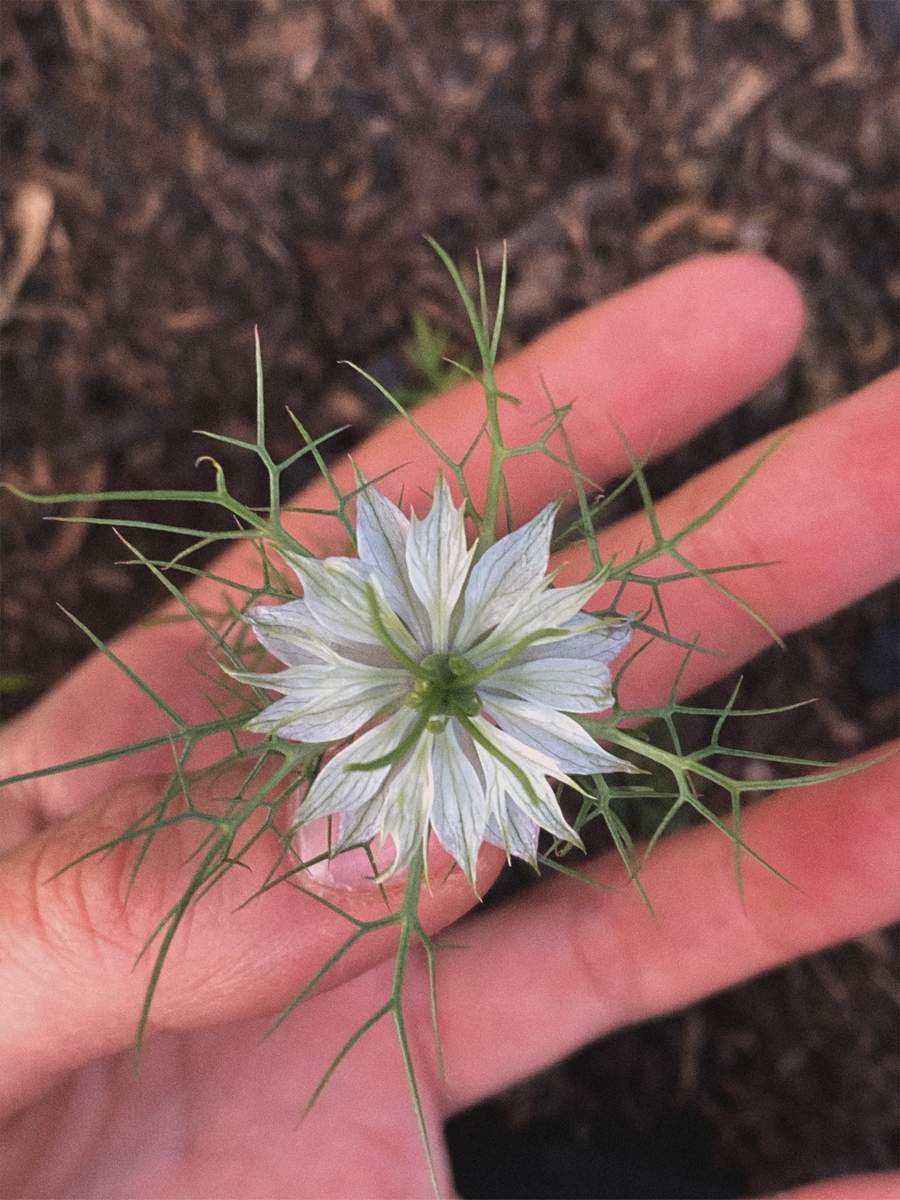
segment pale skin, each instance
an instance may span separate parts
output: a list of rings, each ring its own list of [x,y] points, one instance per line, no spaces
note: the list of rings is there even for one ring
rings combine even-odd
[[[168,750],[11,787],[4,793],[0,873],[0,1179],[3,1195],[67,1197],[425,1197],[430,1187],[392,1026],[379,1024],[344,1062],[307,1122],[296,1125],[304,1101],[340,1043],[388,995],[391,939],[374,940],[335,971],[332,988],[302,1007],[273,1038],[259,1042],[270,1016],[293,996],[346,932],[342,922],[284,886],[235,913],[270,861],[274,845],[263,840],[248,860],[255,875],[238,870],[196,910],[176,943],[157,996],[139,1081],[128,1056],[150,964],[131,969],[139,944],[180,892],[192,831],[158,840],[126,910],[121,899],[133,852],[129,847],[46,882],[56,868],[117,832],[153,802],[172,759]],[[588,865],[613,891],[557,878],[475,922],[465,918],[475,899],[461,875],[435,871],[421,907],[427,926],[466,948],[441,955],[438,982],[447,1083],[435,1071],[421,962],[411,969],[408,1014],[441,1188],[454,1190],[440,1134],[443,1118],[554,1061],[592,1037],[682,1005],[805,953],[895,920],[900,910],[900,756],[854,777],[764,800],[746,814],[744,838],[797,885],[794,889],[749,865],[742,908],[727,840],[707,826],[672,838],[656,849],[643,878],[659,917],[653,921],[611,857]],[[525,402],[504,416],[507,437],[530,440],[545,405],[541,375],[559,403],[575,402],[570,428],[585,471],[602,483],[625,467],[611,421],[644,453],[660,456],[742,401],[785,365],[801,332],[804,310],[796,287],[776,266],[750,255],[729,255],[688,261],[560,325],[502,367],[498,382]],[[896,372],[796,426],[787,442],[717,521],[693,536],[688,552],[700,563],[779,559],[777,565],[734,578],[735,585],[784,635],[821,619],[894,576],[900,512],[888,493],[900,465],[900,373]],[[2,734],[2,775],[22,772],[162,731],[166,720],[105,659],[94,656]],[[693,581],[669,592],[669,618],[684,637],[702,632],[725,656],[695,658],[683,681],[686,694],[739,667],[766,645],[766,635],[736,608]],[[188,627],[172,625],[123,634],[115,650],[182,711],[199,720],[208,712]],[[355,457],[369,478],[401,465],[384,488],[417,501],[433,483],[435,462],[402,425],[372,436]],[[422,421],[451,454],[459,454],[481,421],[477,390],[467,384],[422,410]],[[664,530],[702,509],[738,478],[758,446],[706,471],[660,505]],[[526,520],[565,485],[553,464],[534,461],[510,475],[516,517]],[[651,703],[667,690],[676,659],[663,647],[639,658],[626,678],[625,703]],[[900,1191],[900,1177],[881,1175],[809,1186],[794,1197],[884,1200]],[[602,553],[629,552],[645,534],[636,517],[603,532]],[[299,533],[324,551],[341,550],[336,528],[300,522]],[[362,887],[340,893],[341,904],[359,914],[373,912],[379,897]],[[585,572],[586,555],[569,551],[564,582]],[[482,852],[482,890],[500,868],[497,854]],[[250,578],[255,560],[231,554],[227,570]],[[474,456],[472,490],[484,488],[485,459]],[[302,502],[328,503],[315,487]]]

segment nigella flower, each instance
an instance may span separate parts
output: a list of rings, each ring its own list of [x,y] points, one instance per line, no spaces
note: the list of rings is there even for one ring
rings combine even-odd
[[[277,606],[256,607],[247,614],[258,640],[288,668],[273,674],[243,674],[239,678],[284,694],[251,721],[248,728],[296,741],[327,744],[357,736],[326,761],[299,804],[298,820],[339,816],[337,849],[390,836],[395,852],[387,876],[407,866],[432,831],[472,881],[480,845],[485,840],[534,863],[540,828],[574,845],[581,841],[565,819],[548,779],[571,783],[570,776],[632,769],[600,747],[568,713],[595,713],[612,705],[609,664],[631,636],[627,620],[602,621],[579,611],[597,588],[596,579],[570,587],[552,587],[547,571],[555,506],[550,505],[524,527],[498,540],[475,562],[476,545],[467,547],[462,510],[455,507],[445,481],[439,477],[429,515],[411,519],[370,485],[359,496],[357,514],[358,557],[301,558],[291,562],[303,585],[303,598]]]

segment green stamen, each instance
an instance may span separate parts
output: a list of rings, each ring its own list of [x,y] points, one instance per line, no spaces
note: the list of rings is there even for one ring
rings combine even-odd
[[[345,769],[349,772],[371,771],[387,767],[399,761],[402,756],[415,745],[421,734],[428,725],[432,714],[426,710],[408,734],[394,748],[378,758],[365,762],[348,764]]]
[[[427,656],[418,666],[422,674],[413,687],[405,701],[409,707],[426,709],[432,717],[475,716],[481,712],[481,702],[472,684],[472,665],[460,655],[435,653]]]
[[[466,682],[470,687],[475,686],[506,666],[521,653],[531,645],[542,639],[578,636],[569,630],[554,628],[544,628],[536,631],[524,637],[514,644],[509,650],[480,670],[471,674],[467,677]]]
[[[420,665],[402,650],[386,627],[380,610],[374,588],[370,585],[366,590],[368,606],[374,629],[381,641],[400,663],[417,676],[421,676]]]

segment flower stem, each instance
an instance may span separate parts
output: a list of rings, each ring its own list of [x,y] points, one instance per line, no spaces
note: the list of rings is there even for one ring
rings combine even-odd
[[[504,481],[504,468],[507,456],[499,419],[498,390],[494,377],[493,362],[485,357],[482,383],[484,388],[488,436],[490,440],[491,450],[485,503],[480,524],[477,557],[481,557],[496,540],[496,527],[501,493]]]
[[[426,850],[424,844],[415,856],[410,866],[403,898],[402,908],[399,915],[400,933],[395,958],[390,1005],[392,1010],[403,1063],[410,1091],[417,1126],[425,1153],[431,1184],[435,1197],[441,1196],[430,1140],[410,1046],[403,1007],[403,989],[412,943],[413,934],[419,930],[418,912],[419,896],[425,865]]]

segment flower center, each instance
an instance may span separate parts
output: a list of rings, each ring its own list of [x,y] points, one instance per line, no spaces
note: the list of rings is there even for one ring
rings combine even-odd
[[[481,703],[472,681],[475,674],[469,662],[460,655],[441,653],[430,654],[418,664],[421,673],[406,700],[407,705],[421,710],[430,717],[437,719],[453,716],[477,716],[481,710]]]

